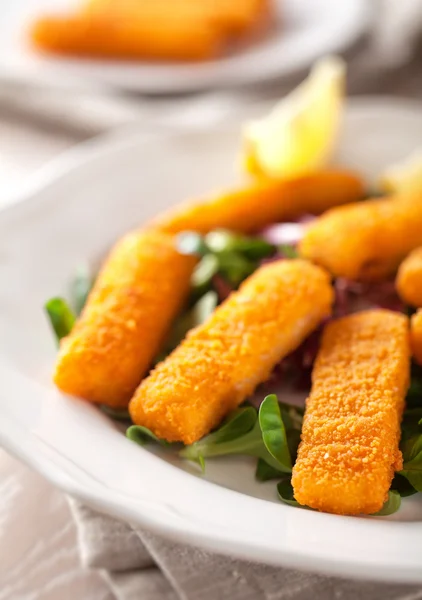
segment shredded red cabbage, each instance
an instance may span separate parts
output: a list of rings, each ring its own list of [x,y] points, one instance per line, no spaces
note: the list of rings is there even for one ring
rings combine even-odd
[[[400,299],[395,289],[394,280],[390,280],[378,282],[361,282],[351,281],[344,278],[336,278],[334,285],[336,296],[334,310],[334,316],[340,317],[360,310],[372,308],[383,308],[399,312],[404,312],[406,308],[404,304]]]
[[[219,302],[222,302],[230,295],[234,288],[231,285],[223,276],[217,273],[217,274],[213,276],[212,280],[212,284],[214,288],[217,293],[219,300]]]

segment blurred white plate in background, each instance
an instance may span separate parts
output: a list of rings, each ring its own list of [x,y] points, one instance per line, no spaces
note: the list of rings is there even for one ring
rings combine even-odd
[[[104,512],[151,529],[170,538],[249,560],[346,576],[405,582],[422,582],[422,495],[404,499],[399,513],[387,518],[360,518],[331,515],[291,507],[277,501],[275,482],[261,484],[254,481],[254,461],[245,457],[208,460],[205,476],[194,466],[157,447],[140,448],[128,440],[104,415],[87,403],[60,394],[51,383],[51,369],[57,350],[42,307],[47,297],[65,293],[74,268],[86,260],[96,260],[123,233],[173,203],[234,181],[234,164],[239,142],[238,126],[215,127],[211,129],[146,139],[135,132],[116,135],[86,144],[53,164],[28,183],[29,188],[18,204],[0,212],[0,418],[0,443],[67,493]],[[419,147],[422,136],[421,107],[416,103],[371,99],[350,102],[347,108],[336,161],[359,169],[372,179],[383,168]]]
[[[109,85],[131,91],[149,93],[163,93],[192,91],[216,87],[236,86],[274,80],[307,68],[318,58],[328,53],[341,52],[351,46],[366,29],[371,21],[371,5],[367,0],[276,0],[277,24],[269,37],[217,60],[194,64],[149,63],[116,61],[80,60],[37,55],[28,45],[25,34],[29,23],[35,16],[47,11],[61,11],[73,5],[70,0],[0,0],[0,75],[6,71],[18,76],[22,75],[57,84],[70,78],[83,78],[94,84]]]

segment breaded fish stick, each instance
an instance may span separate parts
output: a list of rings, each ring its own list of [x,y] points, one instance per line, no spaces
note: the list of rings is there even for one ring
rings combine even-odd
[[[68,16],[46,16],[35,22],[30,33],[33,44],[40,50],[58,54],[82,56],[91,56],[100,58],[131,59],[180,60],[193,61],[204,60],[215,56],[219,53],[225,40],[219,30],[211,24],[204,22],[198,22],[195,27],[182,19],[151,20],[135,18],[127,19],[100,17],[93,15],[76,14]]]
[[[221,26],[225,28],[233,34],[243,33],[253,28],[259,22],[260,18],[271,15],[271,2],[268,0],[237,0],[229,2],[222,0],[215,2],[215,0],[207,0],[203,3],[213,14],[213,20]]]
[[[142,382],[130,403],[129,410],[134,423],[148,427],[159,437],[171,441],[183,441],[186,445],[195,442],[220,423],[223,417],[243,402],[259,383],[266,379],[277,362],[296,348],[319,323],[330,314],[333,293],[328,274],[318,267],[301,260],[281,260],[261,267],[244,282],[240,289],[219,306],[205,323],[191,331],[179,347]]]
[[[411,343],[412,353],[415,360],[418,364],[422,366],[422,309],[419,309],[411,318]]]
[[[181,308],[189,290],[190,278],[195,262],[191,257],[181,255],[176,251],[172,237],[157,233],[129,233],[115,246],[102,269],[80,317],[69,336],[62,340],[54,376],[55,383],[64,392],[80,396],[92,402],[105,404],[114,407],[126,407],[134,391],[151,364],[173,319]]]
[[[416,307],[422,307],[422,247],[419,247],[409,254],[401,264],[398,271],[396,279],[396,288],[401,299],[406,303]]]
[[[222,33],[241,33],[255,26],[260,17],[271,13],[269,0],[236,0],[229,2],[225,0],[180,0],[90,0],[83,9],[89,14],[107,16],[119,18],[123,17],[142,20],[151,23],[151,19],[169,21],[182,20],[189,23],[192,28],[205,22],[219,28]]]
[[[357,201],[364,196],[363,182],[357,175],[347,171],[323,171],[313,175],[293,180],[285,181],[266,179],[257,180],[246,187],[236,189],[200,200],[183,203],[164,213],[148,224],[150,226],[169,233],[177,233],[187,230],[194,230],[204,234],[219,227],[246,233],[257,230],[269,224],[298,216],[304,213],[319,214],[336,205]]]
[[[410,199],[402,198],[375,200],[334,208],[309,225],[300,244],[299,250],[301,255],[325,267],[334,275],[354,279],[378,279],[394,272],[404,257],[412,250],[422,244],[422,196]]]
[[[386,499],[395,470],[401,469],[401,454],[399,450],[400,423],[409,381],[410,360],[408,320],[404,315],[386,310],[372,310],[351,315],[332,322],[325,328],[321,345],[312,374],[312,390],[307,401],[300,445],[292,479],[295,498],[300,503],[322,511],[340,514],[372,514],[381,509]]]

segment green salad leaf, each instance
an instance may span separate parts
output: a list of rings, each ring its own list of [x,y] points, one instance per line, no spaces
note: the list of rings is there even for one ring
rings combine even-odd
[[[401,427],[402,433],[402,442],[416,435],[422,434],[422,429],[420,425],[420,422],[422,418],[422,408],[411,408],[404,411]]]
[[[100,405],[100,407],[101,411],[111,418],[118,421],[131,421],[131,418],[128,410],[126,409],[120,409],[112,408],[106,405]]]
[[[75,315],[64,298],[56,297],[48,300],[44,307],[54,332],[58,341],[67,336],[71,331],[74,325],[76,319]]]
[[[157,437],[154,433],[144,426],[132,425],[127,429],[126,433],[126,437],[139,445],[143,446],[149,442],[154,442],[159,444],[163,446],[169,446],[170,443]]]
[[[179,454],[183,457],[198,463],[203,471],[205,470],[205,458],[212,456],[220,456],[223,454],[237,454],[235,445],[231,447],[230,442],[242,437],[251,431],[254,427],[257,421],[257,417],[256,410],[252,407],[244,407],[234,411],[228,418],[224,420],[220,428],[193,444],[182,449]],[[217,453],[215,449],[218,445]]]
[[[278,248],[260,237],[251,237],[225,230],[218,229],[210,232],[204,236],[194,232],[185,231],[177,236],[177,246],[180,252],[187,254],[192,254],[202,258],[194,270],[192,278],[192,295],[197,298],[207,291],[212,288],[212,278],[219,273],[227,282],[236,287],[246,278],[254,272],[259,265],[259,261],[274,254]]]
[[[402,437],[400,446],[403,456],[403,468],[399,474],[403,477],[407,479],[411,487],[417,491],[422,491],[422,429],[420,423],[422,416],[422,408],[412,408],[405,411],[402,422]]]
[[[227,418],[219,429],[191,445],[187,446],[180,451],[180,456],[198,463],[200,457],[204,459],[212,457],[231,455],[244,455],[257,457],[275,470],[283,473],[291,471],[291,462],[287,440],[286,431],[277,402],[276,396],[272,395],[266,398],[261,405],[259,418],[256,409],[251,406],[239,408]]]
[[[290,453],[288,445],[286,431],[276,394],[271,394],[266,397],[262,403],[259,410],[259,422],[265,447],[271,455],[283,468],[282,470],[288,472],[292,470],[292,465]]]
[[[227,419],[225,419],[219,429],[210,434],[206,438],[208,444],[212,443],[217,444],[230,441],[246,434],[252,430],[257,420],[257,416],[256,409],[251,406],[247,406],[235,410]]]
[[[422,462],[422,434],[417,434],[409,438],[404,439],[401,446],[403,457],[404,464],[409,464],[415,462],[415,463]]]
[[[291,477],[285,478],[280,481],[277,486],[277,490],[279,499],[283,502],[292,506],[300,508],[307,508],[296,501],[294,497],[294,491],[291,482]]]
[[[264,459],[259,458],[256,466],[255,477],[257,481],[263,482],[271,480],[280,479],[285,474],[281,471],[271,466],[263,460]]]
[[[411,455],[415,454],[414,459],[404,461],[403,468],[399,473],[408,480],[412,487],[421,493],[422,489],[422,452],[417,452],[417,448],[421,448],[420,435],[417,439],[409,441],[408,445],[409,451]]]
[[[285,425],[286,429],[296,429],[301,432],[304,413],[304,407],[294,405],[290,405],[279,401],[279,406],[281,413],[282,418]]]
[[[381,510],[376,513],[374,513],[370,516],[388,516],[393,514],[397,512],[401,505],[401,498],[398,491],[389,490],[388,498]]]
[[[409,388],[407,393],[406,400],[406,407],[411,408],[422,407],[422,367],[413,363],[411,370],[411,379]]]
[[[411,381],[406,400],[408,406],[422,406],[422,380],[420,380],[415,378],[411,380]]]
[[[216,257],[218,264],[218,272],[231,284],[236,287],[245,279],[255,271],[258,265],[257,263],[250,260],[240,253],[233,251],[227,251],[212,255],[212,256]]]
[[[197,232],[193,231],[184,231],[177,235],[176,240],[176,246],[178,250],[181,254],[188,255],[192,255],[201,257],[208,253],[209,250],[202,235]]]
[[[411,496],[419,492],[411,485],[408,479],[399,473],[396,473],[391,486],[391,491],[397,491],[402,498]]]
[[[218,297],[216,292],[210,290],[205,294],[188,310],[177,317],[173,323],[163,347],[155,360],[155,364],[167,357],[180,343],[186,336],[190,330],[206,321],[214,311],[218,303]]]
[[[205,243],[209,250],[217,254],[222,253],[234,253],[242,255],[246,258],[253,260],[259,260],[268,257],[275,253],[276,247],[262,238],[243,235],[222,229],[218,229],[210,232],[205,237]]]
[[[92,288],[94,282],[94,278],[88,266],[89,265],[81,265],[77,270],[74,278],[71,284],[71,299],[77,315],[79,315],[84,307],[88,296]]]
[[[210,290],[195,303],[190,312],[191,328],[195,327],[205,322],[209,318],[216,308],[218,303],[218,296],[216,292],[212,290]]]
[[[285,257],[291,259],[298,258],[299,254],[295,247],[289,244],[281,244],[278,248],[279,252]]]
[[[219,262],[217,256],[213,254],[206,254],[196,266],[192,275],[191,282],[193,290],[197,295],[201,295],[210,289],[212,278],[219,272]]]

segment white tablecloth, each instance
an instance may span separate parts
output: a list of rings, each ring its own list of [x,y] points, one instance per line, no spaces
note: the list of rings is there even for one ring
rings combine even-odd
[[[65,496],[56,490],[39,475],[31,471],[0,449],[0,600],[113,600],[113,596],[98,572],[81,569],[76,540],[76,531]]]
[[[65,496],[56,490],[39,475],[31,471],[0,449],[0,600],[113,600],[99,573],[83,570],[80,566],[76,537],[76,531]],[[0,116],[0,203],[17,190],[22,181],[49,159],[80,140],[80,136],[56,132],[44,126],[37,127],[34,123],[4,112]]]

